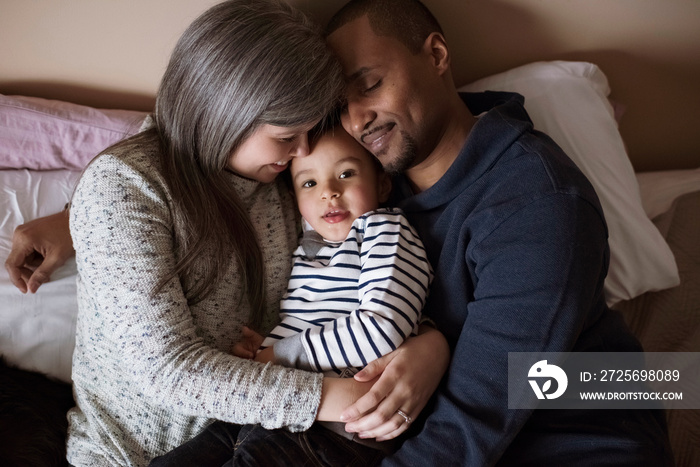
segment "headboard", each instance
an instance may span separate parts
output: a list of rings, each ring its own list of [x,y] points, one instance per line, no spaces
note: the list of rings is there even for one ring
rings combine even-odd
[[[453,55],[454,76],[458,85],[532,61],[555,59],[589,61],[598,64],[608,77],[612,90],[611,98],[626,109],[619,126],[636,171],[700,167],[700,111],[700,2],[693,0],[584,0],[562,2],[557,0],[424,0],[442,24]],[[97,107],[149,110],[162,73],[173,45],[186,26],[198,15],[218,0],[122,0],[118,2],[26,0],[3,0],[0,30],[0,93],[28,95],[65,100]],[[288,0],[323,24],[345,0]]]

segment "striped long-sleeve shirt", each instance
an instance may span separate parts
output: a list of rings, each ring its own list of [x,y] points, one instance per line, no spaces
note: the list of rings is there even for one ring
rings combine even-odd
[[[346,239],[342,243],[324,244],[312,259],[303,241],[294,253],[294,262],[288,290],[281,302],[281,322],[268,336],[263,343],[263,347],[274,345],[275,361],[286,365],[318,371],[334,371],[338,373],[347,368],[358,368],[394,350],[416,329],[432,278],[432,273],[423,244],[400,210],[396,209],[380,209],[363,215],[356,219]]]

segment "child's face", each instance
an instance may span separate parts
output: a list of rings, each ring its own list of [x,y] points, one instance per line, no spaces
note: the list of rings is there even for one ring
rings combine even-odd
[[[390,188],[389,177],[376,167],[371,155],[341,128],[338,127],[324,135],[316,142],[308,156],[294,159],[291,165],[291,174],[299,210],[306,221],[325,239],[333,241],[344,241],[355,219],[366,212],[377,209],[380,203],[387,199]]]

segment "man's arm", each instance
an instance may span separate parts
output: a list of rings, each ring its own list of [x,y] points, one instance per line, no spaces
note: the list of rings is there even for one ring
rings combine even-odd
[[[533,413],[527,410],[508,410],[508,352],[570,351],[594,308],[600,302],[607,250],[604,223],[595,209],[585,201],[569,195],[557,195],[534,202],[513,215],[471,250],[465,258],[475,275],[473,297],[449,297],[464,302],[466,319],[454,344],[453,356],[444,384],[438,392],[434,411],[428,418],[420,435],[406,441],[398,452],[385,462],[389,465],[423,464],[458,465],[492,465],[496,463]],[[445,292],[434,288],[432,294]],[[451,276],[447,281],[460,280]]]
[[[5,263],[5,267],[13,284],[23,293],[35,293],[42,284],[49,281],[52,273],[61,266],[70,258],[75,255],[69,229],[69,214],[67,210],[55,214],[33,220],[17,227],[13,235],[12,248]]]

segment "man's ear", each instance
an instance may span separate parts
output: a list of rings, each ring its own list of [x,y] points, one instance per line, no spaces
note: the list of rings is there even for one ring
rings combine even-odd
[[[441,76],[450,69],[451,58],[446,40],[442,34],[438,32],[432,32],[426,39],[423,46],[423,52],[428,54],[431,58],[433,65],[438,71]]]
[[[388,199],[392,188],[392,184],[391,177],[387,174],[383,172],[379,174],[378,181],[378,201],[381,203],[385,203]]]

